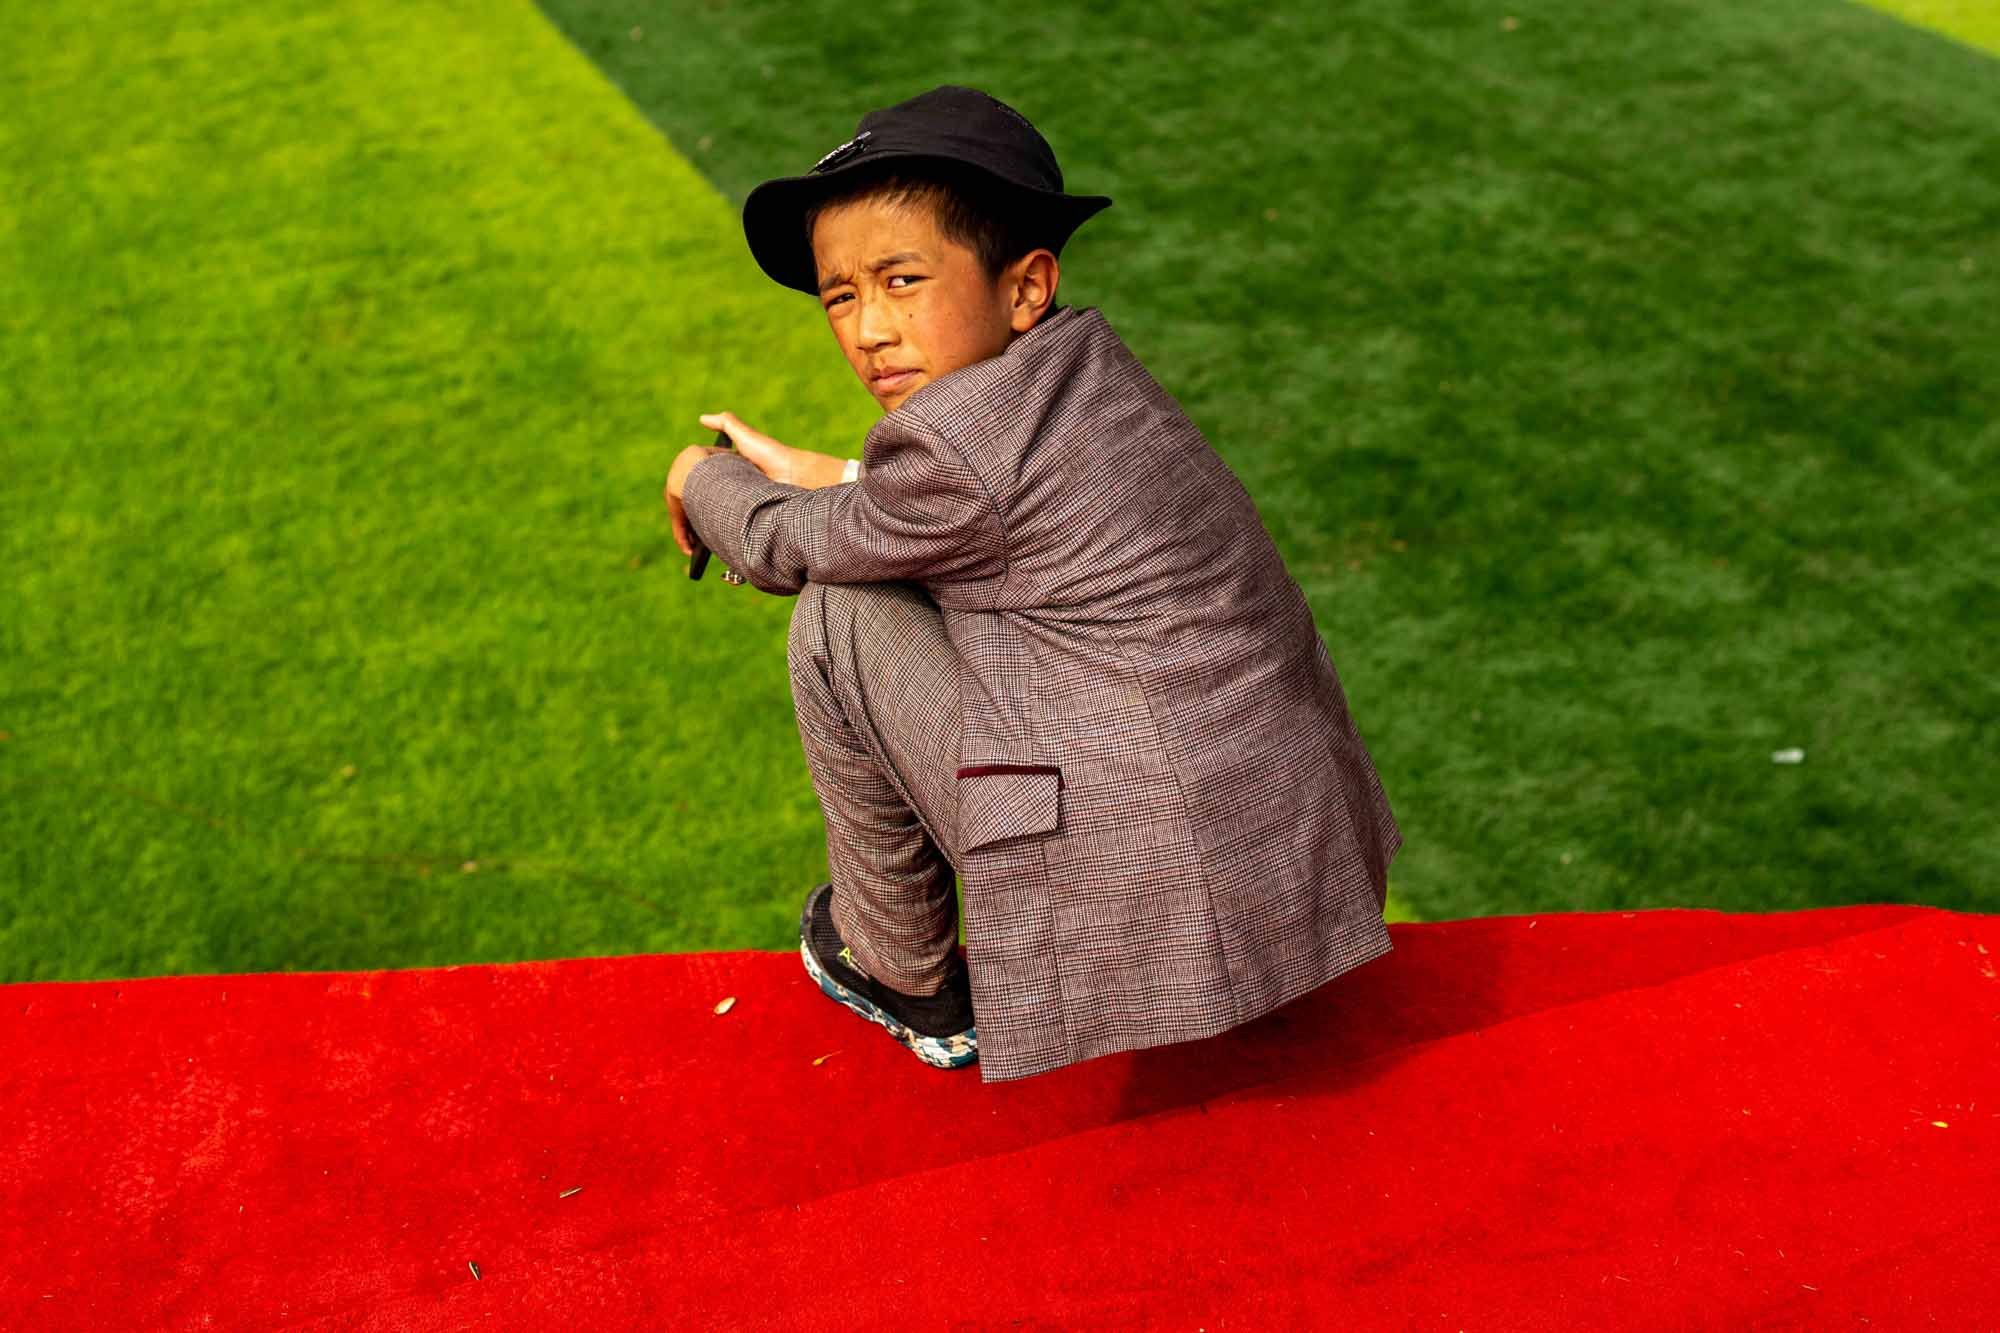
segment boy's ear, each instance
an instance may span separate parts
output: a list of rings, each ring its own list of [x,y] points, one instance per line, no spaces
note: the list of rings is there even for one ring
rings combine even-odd
[[[1010,303],[1011,326],[1016,333],[1025,332],[1037,323],[1052,303],[1059,278],[1059,264],[1055,255],[1048,249],[1038,248],[1010,264],[1005,275]]]

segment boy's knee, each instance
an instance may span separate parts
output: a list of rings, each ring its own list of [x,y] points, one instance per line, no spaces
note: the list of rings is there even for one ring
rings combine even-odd
[[[826,603],[827,585],[808,582],[801,589],[795,600],[788,631],[788,659],[795,667],[823,657],[826,638]]]
[[[797,596],[788,633],[788,659],[795,665],[824,662],[838,651],[838,642],[880,627],[886,621],[900,621],[915,613],[937,614],[935,606],[918,586],[903,582],[859,584],[826,584],[807,582]]]

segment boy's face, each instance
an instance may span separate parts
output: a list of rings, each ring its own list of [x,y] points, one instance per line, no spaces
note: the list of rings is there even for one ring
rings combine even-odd
[[[942,236],[928,207],[889,204],[878,198],[860,200],[825,211],[815,223],[812,243],[826,316],[847,360],[886,412],[894,409],[920,387],[959,368],[1001,354],[1016,334],[1034,326],[1053,297],[1057,265],[1052,252],[1038,249],[1010,264],[997,281],[989,282],[974,252]]]

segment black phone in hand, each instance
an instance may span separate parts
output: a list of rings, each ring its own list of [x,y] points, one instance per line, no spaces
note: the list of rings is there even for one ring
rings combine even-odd
[[[693,526],[691,520],[688,525],[691,533],[694,549],[688,569],[688,577],[693,580],[701,579],[709,560],[711,552],[701,541],[698,535],[693,535]],[[718,448],[733,448],[733,444],[726,431],[719,431],[715,443]]]

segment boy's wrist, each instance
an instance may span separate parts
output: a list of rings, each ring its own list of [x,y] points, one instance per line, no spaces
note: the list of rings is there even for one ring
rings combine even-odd
[[[849,459],[844,463],[842,481],[851,483],[858,479],[860,467],[860,459]]]

